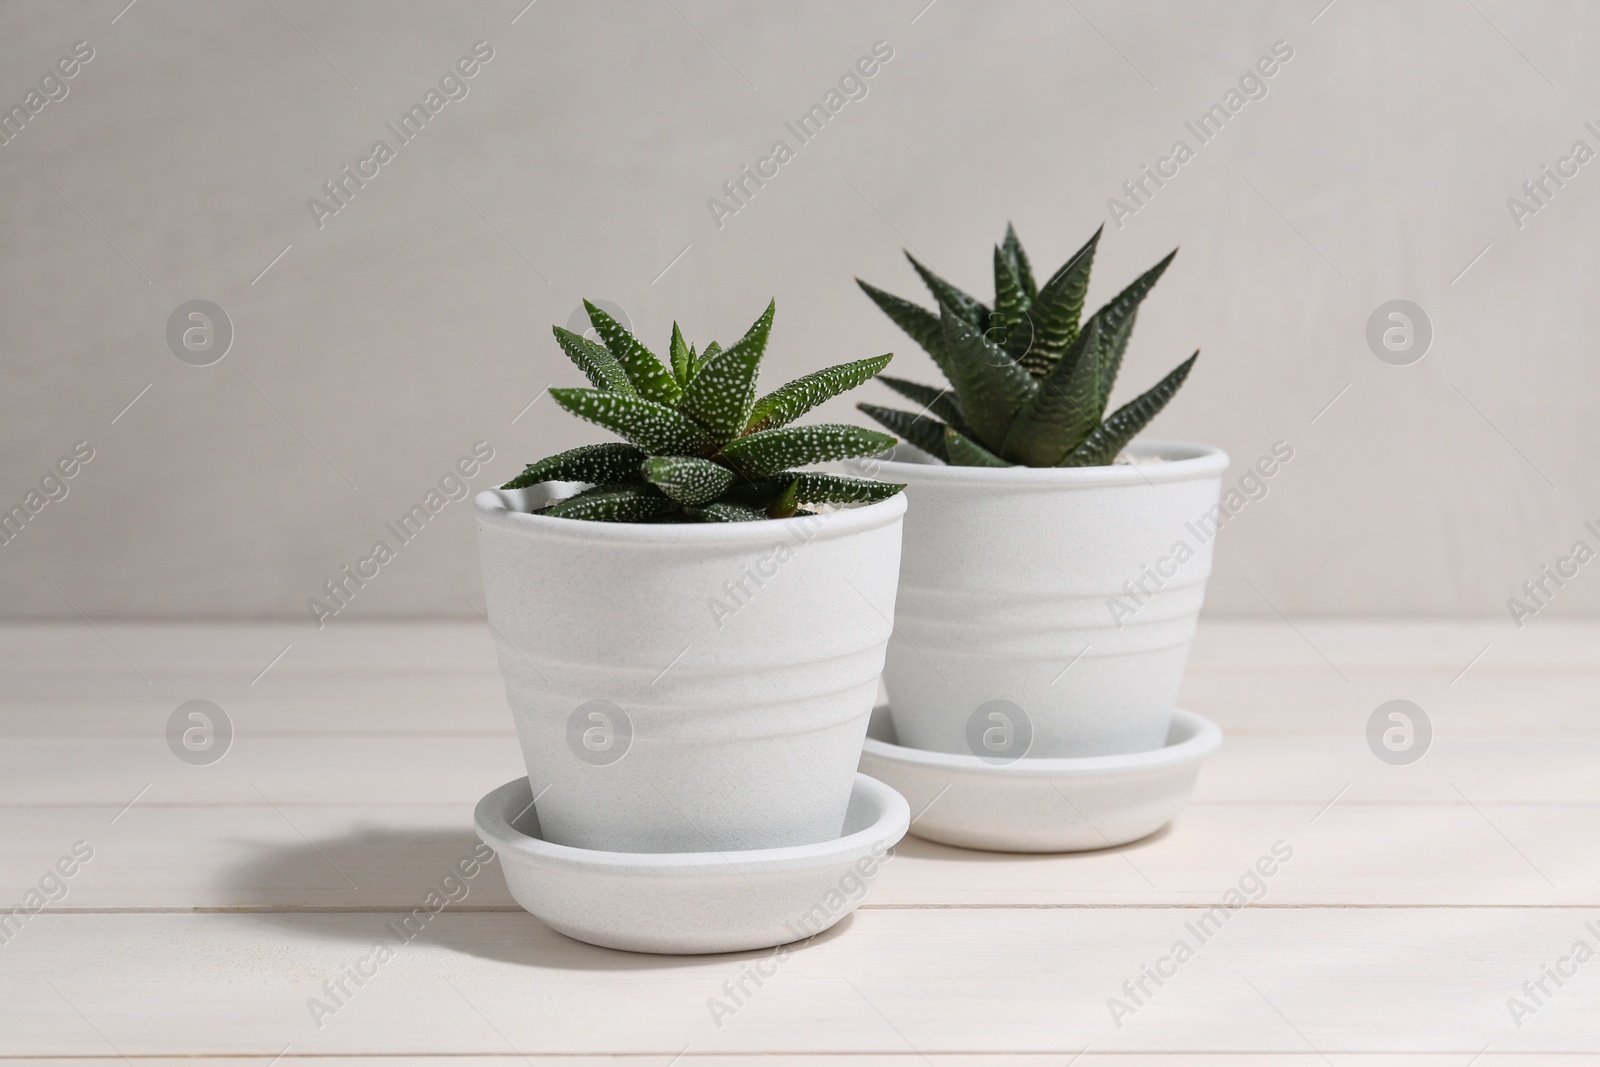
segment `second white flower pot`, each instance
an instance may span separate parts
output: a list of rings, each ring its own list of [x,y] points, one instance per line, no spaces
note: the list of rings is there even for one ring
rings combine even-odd
[[[1213,539],[1223,518],[1216,510],[1227,454],[1209,446],[1137,441],[1128,450],[1135,458],[1160,457],[1161,461],[1074,468],[985,468],[890,460],[852,461],[852,472],[909,484],[895,634],[887,656],[885,679],[899,743],[927,751],[981,755],[998,763],[1029,756],[1055,758],[1124,754],[1159,749],[1165,742],[1211,564]]]
[[[572,488],[553,485],[518,491],[487,490],[475,499],[488,617],[545,839],[564,846],[617,852],[697,852],[789,847],[833,840],[841,833],[894,613],[904,496],[820,516],[723,524],[635,524],[594,522],[529,514],[532,509]]]

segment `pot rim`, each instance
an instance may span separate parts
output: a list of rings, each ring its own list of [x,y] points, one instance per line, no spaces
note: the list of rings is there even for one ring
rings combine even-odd
[[[851,798],[861,797],[867,806],[872,820],[860,830],[811,844],[744,850],[685,852],[624,852],[586,849],[556,843],[526,834],[512,826],[505,812],[533,794],[526,776],[508,782],[483,797],[473,814],[479,837],[503,857],[509,856],[518,862],[539,864],[564,863],[592,871],[682,873],[720,869],[734,862],[745,873],[792,870],[826,865],[890,835],[897,841],[909,823],[909,805],[897,791],[880,781],[857,770],[852,781]]]
[[[1149,485],[1193,480],[1221,474],[1231,462],[1226,452],[1212,445],[1155,439],[1136,439],[1126,449],[1138,455],[1159,455],[1168,461],[1154,464],[1116,464],[1100,466],[1035,468],[1023,466],[997,468],[993,467],[950,466],[933,459],[907,461],[890,458],[871,458],[846,461],[852,470],[897,482],[935,482],[989,487],[1054,489]],[[887,455],[903,454],[908,445],[901,444]]]
[[[523,510],[528,494],[539,486],[521,490],[486,489],[474,496],[473,507],[480,521],[523,536],[594,542],[679,545],[738,544],[766,545],[778,540],[823,540],[843,537],[892,525],[901,519],[907,504],[904,491],[878,502],[851,507],[820,515],[733,523],[670,523],[652,524],[608,522],[539,515]]]

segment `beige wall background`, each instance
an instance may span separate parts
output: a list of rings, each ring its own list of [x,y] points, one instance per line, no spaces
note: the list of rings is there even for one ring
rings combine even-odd
[[[310,618],[305,604],[481,440],[494,449],[472,489],[508,478],[525,462],[600,436],[536,396],[577,377],[548,335],[587,296],[619,304],[650,344],[664,344],[674,316],[692,338],[732,340],[777,296],[767,386],[827,362],[895,350],[899,374],[933,381],[933,366],[855,290],[853,275],[919,297],[902,246],[987,300],[991,247],[1012,219],[1043,273],[1107,221],[1091,300],[1101,302],[1176,244],[1183,251],[1144,309],[1117,395],[1125,400],[1199,346],[1198,369],[1156,428],[1160,436],[1218,443],[1243,467],[1285,440],[1295,456],[1222,532],[1208,610],[1249,615],[1507,615],[1506,599],[1600,524],[1595,277],[1600,161],[1580,166],[1537,212],[1515,220],[1507,200],[1582,141],[1600,150],[1599,8],[1577,2],[1312,0],[1277,3],[836,2],[778,6],[695,0],[314,3],[309,0],[99,0],[0,7],[0,104],[18,103],[80,41],[94,53],[0,152],[1,505],[10,508],[81,441],[94,455],[0,552],[0,608],[8,618]],[[471,615],[481,592],[469,505],[450,504],[334,619]],[[377,140],[480,40],[494,54],[426,126],[320,227],[306,203]],[[1423,307],[1435,335],[1425,358],[1406,367],[1381,363],[1366,343],[1368,317],[1393,298]],[[165,336],[174,309],[199,298],[221,306],[235,333],[226,357],[206,367],[179,361]],[[1294,55],[1204,147],[1186,129],[1280,40]],[[785,130],[881,40],[894,54],[808,145]],[[706,201],[782,138],[796,154],[737,214],[716,223]],[[1106,202],[1183,137],[1197,152],[1121,226]],[[1537,619],[1600,611],[1600,562],[1582,567]],[[842,400],[822,415],[861,418]]]

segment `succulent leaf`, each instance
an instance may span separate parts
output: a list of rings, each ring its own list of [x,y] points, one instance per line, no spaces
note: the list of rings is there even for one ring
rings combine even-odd
[[[569,481],[599,484],[622,482],[635,475],[645,455],[639,448],[620,442],[608,442],[575,448],[527,466],[522,473],[500,487],[507,490],[523,488],[549,481]]]
[[[631,396],[579,388],[559,388],[550,390],[552,398],[567,411],[611,430],[628,441],[650,452],[685,455],[705,454],[715,448],[715,444],[699,426],[672,408],[639,396]]]
[[[786,472],[778,477],[795,476],[796,498],[798,504],[819,504],[868,503],[886,499],[903,489],[904,485],[819,472]]]
[[[631,395],[635,393],[634,387],[623,368],[607,349],[577,334],[555,325],[552,330],[561,348],[597,389]]]
[[[1040,288],[1035,287],[1031,266],[1011,225],[993,257],[996,291],[993,313],[908,256],[913,266],[941,302],[937,321],[928,311],[856,279],[866,295],[929,352],[952,387],[948,391],[888,377],[884,383],[922,406],[919,414],[860,403],[858,408],[924,452],[951,464],[1061,466],[1111,463],[1130,439],[1157,414],[1186,379],[1193,357],[1137,400],[1101,421],[1126,352],[1140,305],[1177,253],[1169,254],[1086,320],[1082,311],[1102,227]]]
[[[611,353],[622,367],[640,396],[664,404],[677,403],[681,390],[671,374],[655,355],[608,314],[587,300],[583,301],[592,324]]]
[[[817,371],[790,382],[757,401],[750,414],[748,431],[757,431],[782,427],[827,399],[860,385],[875,375],[891,362],[892,353],[834,366]]]
[[[650,487],[624,485],[620,486],[600,486],[548,506],[537,513],[557,517],[613,522],[637,522],[650,520],[671,510],[677,505]]]
[[[1036,377],[1043,377],[1076,339],[1097,245],[1103,231],[1103,224],[1091,237],[1040,289],[1029,313],[1033,326],[1032,347],[1022,361]]]
[[[1112,332],[1103,336],[1100,346],[1100,395],[1099,408],[1103,412],[1110,396],[1135,324],[1137,313],[1137,309],[1128,314]]]
[[[765,520],[769,517],[765,511],[728,501],[718,501],[699,507],[691,507],[683,509],[692,516],[702,521],[715,522],[733,522]]]
[[[734,473],[727,468],[706,459],[682,456],[655,456],[644,459],[635,469],[672,500],[688,505],[701,505],[716,499],[727,489],[734,479]]]
[[[763,355],[769,338],[775,311],[775,301],[769,301],[769,305],[762,314],[751,326],[743,337],[728,350],[752,350],[756,353],[757,361]]]
[[[1132,320],[1136,315],[1139,306],[1178,253],[1176,249],[1137,279],[1110,301],[1093,314],[1101,321],[1103,335],[1111,339],[1126,325],[1128,332],[1132,329]],[[1113,370],[1113,381],[1105,386],[1108,395],[1116,374]],[[1121,354],[1120,350],[1116,355],[1117,363],[1120,367]],[[1125,350],[1126,344],[1125,337],[1122,344]]]
[[[1033,338],[1032,323],[1027,314],[1031,301],[1015,271],[1013,263],[1003,252],[1000,246],[995,246],[993,267],[996,287],[995,307],[984,336],[1002,347],[1014,358],[1019,358],[1027,353],[1031,347]]]
[[[1013,272],[1017,277],[1030,301],[1037,295],[1037,287],[1034,280],[1030,264],[1012,225],[1008,222],[1006,235],[1001,249]]]
[[[950,376],[943,347],[942,332],[938,314],[873,286],[857,278],[857,284],[863,291],[887,316],[928,353],[948,381]]]
[[[671,369],[674,379],[681,388],[689,383],[694,365],[694,350],[686,345],[678,324],[674,321],[669,350]]]
[[[938,459],[949,461],[945,449],[945,424],[927,415],[903,411],[860,402],[857,408],[910,444]]]
[[[1198,357],[1198,351],[1173,370],[1155,386],[1115,412],[1080,445],[1061,462],[1059,466],[1081,466],[1110,464],[1131,439],[1160,412],[1180,388]]]
[[[884,434],[852,425],[836,424],[816,424],[760,431],[740,438],[724,448],[721,454],[751,476],[766,476],[789,468],[881,453],[896,443],[895,439]]]
[[[948,282],[924,266],[907,252],[906,256],[940,306],[951,308],[965,321],[979,330],[986,328],[990,313],[988,308],[977,300]]]
[[[1012,465],[989,451],[965,435],[950,427],[945,428],[945,451],[952,465],[963,466],[1007,467]]]
[[[766,513],[769,518],[785,518],[793,516],[798,506],[799,477],[791,478],[767,508]]]
[[[790,487],[794,487],[793,507],[798,509],[801,505],[871,503],[893,496],[903,487],[891,483],[814,471],[788,470],[743,486],[730,495],[742,503],[764,507],[771,513],[784,499]]]
[[[953,390],[940,389],[901,379],[887,376],[878,376],[880,382],[921,406],[923,410],[930,413],[964,433],[970,433],[960,410],[957,396]]]
[[[1008,430],[1017,413],[1037,392],[1038,384],[1027,371],[1006,352],[986,339],[976,328],[946,307],[942,319],[944,341],[954,376],[952,383],[961,399],[961,409],[966,421],[980,442],[998,447],[1005,441]]]
[[[719,444],[732,440],[746,427],[755,396],[757,375],[773,313],[773,306],[769,304],[767,311],[744,338],[729,349],[717,353],[700,367],[683,393],[681,409],[707,429]]]
[[[1087,328],[1041,382],[1038,392],[1018,414],[1007,435],[1002,453],[1030,466],[1053,466],[1084,441],[1099,424],[1102,408],[1100,381],[1101,349],[1104,343],[1100,319],[1092,316]]]
[[[690,381],[708,363],[723,350],[717,342],[713,341],[692,361],[690,372]]]
[[[904,486],[826,476],[789,468],[882,452],[896,439],[861,427],[844,425],[784,426],[818,403],[868,379],[890,362],[889,354],[828,368],[792,382],[756,404],[756,379],[775,313],[772,303],[737,343],[725,350],[714,341],[698,354],[674,322],[670,346],[670,370],[611,317],[586,301],[591,321],[607,345],[600,346],[571,331],[555,329],[556,340],[596,387],[550,389],[559,407],[619,434],[625,440],[572,449],[530,465],[504,488],[515,489],[550,481],[586,483],[583,491],[538,510],[553,517],[639,523],[753,521],[802,514],[801,503],[868,503],[895,494]]]

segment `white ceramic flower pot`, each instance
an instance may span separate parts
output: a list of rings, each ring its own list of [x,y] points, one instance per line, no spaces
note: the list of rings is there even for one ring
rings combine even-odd
[[[854,472],[909,484],[895,634],[887,655],[885,679],[899,743],[929,751],[993,756],[996,760],[1114,755],[1157,749],[1164,745],[1210,567],[1224,453],[1210,446],[1138,441],[1129,450],[1135,456],[1159,455],[1165,462],[1050,469],[954,467],[927,461],[872,460],[848,463]]]
[[[567,487],[554,485],[518,491],[486,490],[475,501],[488,616],[545,839],[563,846],[620,852],[695,852],[789,847],[833,840],[841,833],[895,608],[904,496],[823,516],[726,524],[622,524],[549,517],[527,513]]]

